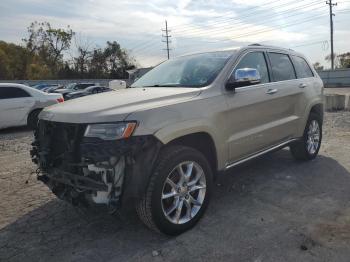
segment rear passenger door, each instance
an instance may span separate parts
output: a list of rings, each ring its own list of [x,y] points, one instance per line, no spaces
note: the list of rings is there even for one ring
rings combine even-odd
[[[29,93],[22,89],[18,87],[9,86],[7,87],[0,87],[0,128],[3,128],[13,126],[25,125],[29,111],[33,106],[35,102],[33,97]]]
[[[296,114],[299,116],[300,120],[299,124],[304,128],[303,126],[305,123],[301,120],[304,119],[307,108],[307,106],[309,102],[306,94],[310,89],[314,89],[315,81],[315,76],[308,62],[303,57],[296,55],[291,55],[292,59],[296,72],[298,80],[298,87],[300,92],[302,92],[302,95],[299,100],[296,109]]]

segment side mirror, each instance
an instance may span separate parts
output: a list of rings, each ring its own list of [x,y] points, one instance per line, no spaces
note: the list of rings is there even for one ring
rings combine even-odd
[[[257,69],[249,68],[241,68],[243,69],[238,69],[234,72],[236,73],[230,77],[226,84],[226,89],[231,90],[233,90],[238,87],[248,86],[250,85],[259,84],[261,81],[261,77],[259,72]]]

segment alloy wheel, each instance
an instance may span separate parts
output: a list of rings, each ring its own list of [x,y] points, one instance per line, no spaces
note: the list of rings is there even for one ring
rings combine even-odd
[[[200,165],[193,161],[187,161],[179,164],[170,172],[165,181],[163,186],[161,198],[161,203],[164,216],[173,224],[183,224],[188,222],[193,219],[202,207],[206,194],[206,180],[204,172]]]
[[[307,138],[306,145],[308,153],[312,155],[315,154],[315,153],[318,149],[320,141],[320,128],[318,123],[316,120],[312,120],[310,123],[307,134]]]

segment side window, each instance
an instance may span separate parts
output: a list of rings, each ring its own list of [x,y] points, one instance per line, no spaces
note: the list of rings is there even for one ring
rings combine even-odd
[[[307,62],[306,62],[304,58],[296,56],[292,56],[292,57],[295,67],[298,79],[299,78],[304,78],[313,77],[314,75],[310,67]]]
[[[251,68],[256,69],[259,71],[261,78],[261,83],[266,83],[270,82],[269,75],[266,62],[265,57],[263,52],[252,52],[247,54],[241,59],[241,60],[236,67],[233,73],[234,74],[237,69],[247,68]]]
[[[279,53],[269,53],[269,56],[271,64],[272,73],[275,81],[282,81],[287,80],[296,79],[296,77],[293,65],[288,55]]]
[[[10,99],[15,98],[30,97],[30,94],[24,90],[20,88],[14,87],[0,87],[0,99]]]

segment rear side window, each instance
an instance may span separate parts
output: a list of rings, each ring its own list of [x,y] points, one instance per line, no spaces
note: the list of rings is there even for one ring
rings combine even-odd
[[[93,86],[93,84],[77,84],[76,87],[78,89],[84,89],[88,87]]]
[[[0,87],[0,99],[10,99],[15,98],[30,97],[30,94],[24,90],[20,88],[16,87]]]
[[[269,77],[268,70],[265,58],[263,52],[252,52],[245,55],[236,67],[233,73],[234,74],[237,69],[250,68],[256,69],[259,71],[261,79],[261,83],[268,83],[269,81]]]
[[[310,67],[304,58],[296,56],[292,56],[293,61],[295,66],[295,68],[297,75],[298,78],[304,78],[313,77],[314,75]]]
[[[272,73],[275,81],[283,81],[287,80],[296,79],[296,77],[293,65],[288,55],[279,53],[269,53],[269,56],[271,64]]]

